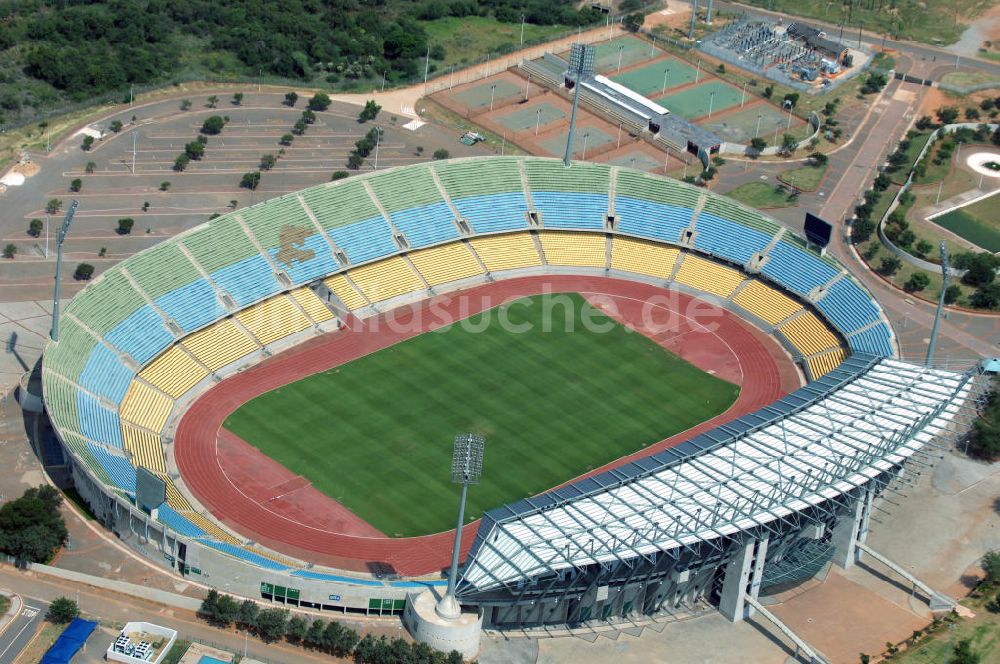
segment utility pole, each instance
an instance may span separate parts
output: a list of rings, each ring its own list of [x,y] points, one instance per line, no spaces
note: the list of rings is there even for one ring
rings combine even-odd
[[[132,164],[131,169],[134,176],[136,173],[136,164],[137,142],[137,131],[133,133],[133,141]]]
[[[61,228],[57,237],[57,257],[55,277],[54,295],[52,315],[52,323],[50,333],[50,337],[53,342],[58,342],[59,324],[59,315],[62,268],[63,246],[64,241],[73,219],[76,210],[78,206],[78,202],[75,198],[71,203],[68,209]]]
[[[429,73],[429,56],[430,48],[429,43],[427,49],[425,60],[424,85],[425,90],[424,91],[426,94],[426,90]]]
[[[383,131],[380,127],[376,126],[377,135],[376,136],[376,143],[375,150],[374,163],[373,170],[377,170],[378,166],[379,149],[380,145],[380,139]]]
[[[942,240],[940,244],[940,249],[942,276],[942,288],[929,342],[925,364],[928,368],[932,362],[941,318],[943,314],[945,302],[945,296],[948,285],[949,271],[947,254],[945,242]]]
[[[523,50],[524,38],[525,15],[523,13],[521,17],[520,42],[520,49],[521,47]]]

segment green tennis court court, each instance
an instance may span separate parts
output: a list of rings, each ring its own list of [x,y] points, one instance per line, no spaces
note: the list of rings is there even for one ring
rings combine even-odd
[[[663,168],[664,161],[655,159],[647,153],[640,151],[631,151],[609,160],[608,163],[613,165],[631,168],[648,172]]]
[[[614,81],[623,85],[640,94],[647,96],[652,96],[661,94],[663,90],[694,82],[697,75],[695,68],[680,60],[671,58],[666,60],[659,61],[610,77]]]
[[[573,157],[577,159],[585,158],[584,151],[588,154],[593,154],[594,150],[616,140],[611,136],[596,128],[578,126],[574,133],[573,150]],[[555,156],[563,156],[565,149],[568,131],[561,131],[556,135],[539,142],[541,146]]]
[[[620,66],[625,68],[644,61],[660,57],[665,53],[651,44],[632,36],[627,36],[608,41],[604,41],[594,45],[595,49],[595,70],[599,73],[607,73],[618,69],[620,55]],[[569,50],[559,55],[565,59],[569,60]]]
[[[537,126],[543,127],[547,124],[567,117],[566,113],[550,104],[543,102],[543,103],[528,105],[516,111],[496,116],[495,121],[513,131],[533,130]]]
[[[707,116],[711,104],[712,113],[716,113],[739,104],[742,96],[742,91],[718,80],[703,83],[694,87],[684,89],[661,97],[658,102],[674,113],[688,120]],[[714,101],[710,98],[714,91]]]
[[[473,109],[490,106],[492,96],[494,103],[502,99],[511,97],[522,91],[521,87],[507,80],[499,79],[491,83],[485,82],[452,95],[457,100],[468,108]],[[495,92],[491,89],[495,85]]]

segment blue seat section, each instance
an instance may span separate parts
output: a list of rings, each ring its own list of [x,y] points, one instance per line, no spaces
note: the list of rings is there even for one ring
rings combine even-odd
[[[150,305],[143,305],[105,335],[105,340],[119,350],[128,354],[140,364],[144,364],[172,343],[173,337],[165,327],[159,314]]]
[[[247,258],[211,273],[211,278],[222,288],[228,292],[241,307],[262,299],[281,290],[274,276],[273,269],[264,257],[258,254]]]
[[[200,542],[205,545],[238,558],[245,560],[260,567],[280,571],[291,569],[287,566],[279,563],[275,561],[234,545],[224,542],[220,542],[207,539],[200,540]]]
[[[393,254],[399,250],[392,236],[392,230],[387,221],[381,216],[376,216],[345,226],[329,229],[328,233],[338,247],[344,251],[352,263],[361,263]]]
[[[438,580],[436,581],[395,581],[388,583],[391,587],[414,588],[443,587],[446,587],[449,581],[445,580]]]
[[[693,212],[690,208],[671,206],[618,195],[615,202],[615,214],[618,219],[617,226],[622,232],[652,239],[657,239],[676,244],[680,239],[681,231],[689,227]]]
[[[185,332],[191,332],[226,315],[226,311],[215,295],[215,291],[206,279],[202,278],[159,297],[155,301],[157,306],[168,316],[176,321]]]
[[[340,267],[334,258],[329,245],[319,233],[305,239],[301,245],[296,245],[295,249],[305,252],[312,252],[312,258],[305,260],[294,259],[287,263],[278,260],[280,248],[272,249],[270,253],[276,264],[287,273],[294,283],[298,284],[329,275]]]
[[[207,534],[199,527],[172,509],[167,503],[162,503],[158,509],[158,520],[165,525],[179,534],[189,537],[203,537]]]
[[[707,212],[701,212],[696,223],[695,247],[742,265],[748,262],[754,253],[762,251],[773,238],[757,230],[722,218]]]
[[[886,324],[882,323],[862,332],[853,335],[848,337],[848,342],[852,351],[870,353],[880,356],[893,356],[893,351],[891,341],[891,334]]]
[[[537,211],[541,212],[542,224],[546,228],[581,230],[603,230],[608,212],[608,194],[532,191],[532,200]]]
[[[834,268],[817,257],[811,255],[805,251],[795,247],[782,240],[775,244],[769,252],[769,259],[760,271],[779,284],[796,292],[801,295],[805,295],[815,288],[828,282],[838,274]]]
[[[291,572],[291,576],[314,580],[332,581],[337,582],[365,586],[383,587],[385,584],[379,581],[368,580],[349,577],[339,575],[322,573],[305,570],[298,570]]]
[[[87,447],[95,459],[103,468],[116,486],[134,496],[136,492],[136,475],[134,467],[124,458],[110,453],[98,445],[88,442]]]
[[[866,326],[880,319],[879,311],[868,295],[851,280],[845,278],[838,281],[831,286],[826,295],[815,304],[828,318],[844,332],[848,333]]]
[[[479,233],[488,233],[492,232],[523,229],[527,227],[526,213],[528,208],[524,195],[520,192],[513,192],[456,199],[452,201],[462,217],[468,221],[473,231]]]
[[[94,397],[79,389],[77,393],[77,407],[80,424],[80,433],[87,438],[119,449],[123,448],[119,417],[117,413],[102,406]]]
[[[133,377],[133,373],[118,355],[99,342],[91,351],[79,379],[80,385],[92,392],[107,399],[115,404],[119,404],[123,398]]]
[[[394,224],[407,238],[412,248],[419,248],[459,237],[458,229],[454,221],[454,214],[445,202],[438,202],[397,211],[390,214]]]

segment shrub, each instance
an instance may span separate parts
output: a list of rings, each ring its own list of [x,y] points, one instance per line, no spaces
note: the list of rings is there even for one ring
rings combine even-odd
[[[205,150],[205,143],[196,140],[185,144],[184,151],[188,158],[195,160],[199,160],[204,156]]]
[[[240,187],[255,190],[259,185],[261,175],[260,171],[256,171],[252,172],[244,173],[240,182]]]
[[[69,190],[72,192],[79,192],[82,188],[82,180],[78,178],[72,180],[69,186]]]
[[[291,133],[284,133],[279,140],[279,144],[287,146],[291,145],[294,139],[294,135]]]
[[[118,220],[117,234],[121,235],[125,235],[130,234],[134,226],[135,222],[133,218],[122,218]]]
[[[359,170],[363,162],[363,158],[353,151],[348,157],[347,164],[347,168],[353,170]]]
[[[284,104],[290,107],[294,107],[298,100],[298,96],[296,92],[290,91],[285,94],[284,100]]]
[[[13,259],[17,252],[17,247],[13,243],[9,243],[4,246],[3,252],[3,257],[9,259]]]
[[[361,112],[358,119],[362,123],[367,121],[374,120],[378,115],[381,110],[381,106],[377,104],[374,100],[368,100]]]
[[[904,283],[904,291],[912,293],[922,291],[930,284],[930,277],[924,272],[916,272]]]
[[[49,214],[55,214],[60,209],[62,205],[62,201],[60,199],[52,198],[47,202],[46,207],[46,212]]]
[[[433,154],[433,159],[438,160],[442,160],[450,158],[450,153],[445,148],[440,148],[435,150]]]
[[[117,119],[111,122],[110,127],[111,131],[115,133],[119,133],[123,127],[123,123]]]
[[[308,109],[315,111],[325,111],[329,108],[331,101],[330,97],[326,93],[318,92],[308,101]]]
[[[73,279],[80,281],[87,281],[93,276],[94,270],[94,266],[86,263],[79,263],[76,268],[73,275]]]
[[[238,93],[234,93],[232,100],[232,104],[237,106],[241,105],[244,98],[244,93],[240,92],[236,92]]]
[[[185,153],[183,153],[175,159],[173,166],[173,170],[179,172],[183,172],[187,167],[192,159]]]
[[[963,278],[966,283],[975,286],[981,286],[989,284],[993,282],[996,276],[997,259],[991,254],[984,252],[972,256],[964,261],[964,266],[967,271]]]
[[[311,109],[307,109],[302,113],[301,120],[307,124],[314,124],[316,120],[316,115]]]
[[[171,185],[172,184],[168,181],[164,181],[160,183],[159,190],[164,192],[168,191]]]
[[[307,127],[306,123],[300,119],[294,125],[292,131],[293,134],[300,135],[304,134]]]
[[[34,237],[39,237],[44,228],[44,225],[41,219],[35,218],[30,221],[29,225],[28,234]]]
[[[48,620],[56,624],[65,624],[70,622],[80,614],[79,609],[75,601],[66,597],[58,597],[49,606],[47,616]]]
[[[81,147],[84,151],[88,151],[92,148],[94,141],[94,137],[87,135],[83,138]]]
[[[259,166],[261,170],[270,170],[276,165],[277,159],[273,154],[266,154],[262,155]]]
[[[946,304],[953,304],[958,301],[960,297],[962,292],[960,287],[954,284],[949,285],[945,292],[944,300]]]
[[[887,256],[882,258],[878,271],[881,274],[885,276],[891,276],[901,268],[902,262],[897,256]]]
[[[180,104],[180,110],[185,111],[189,111],[192,106],[192,102],[188,99],[183,99]]]
[[[338,170],[333,173],[331,177],[331,181],[334,181],[347,178],[350,176],[349,172],[344,170]]]
[[[207,135],[216,135],[220,133],[226,124],[226,120],[218,115],[214,115],[206,118],[201,128],[201,132]]]

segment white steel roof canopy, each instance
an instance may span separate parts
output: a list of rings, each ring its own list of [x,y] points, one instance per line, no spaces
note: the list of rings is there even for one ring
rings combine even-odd
[[[930,442],[958,413],[969,389],[970,376],[871,356],[853,355],[835,371],[771,405],[658,454],[537,497],[492,510],[484,517],[461,578],[467,593],[482,591],[578,567],[622,561],[701,542],[708,542],[762,526],[848,492],[900,464]]]

